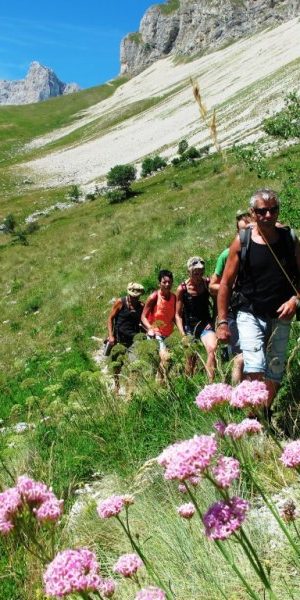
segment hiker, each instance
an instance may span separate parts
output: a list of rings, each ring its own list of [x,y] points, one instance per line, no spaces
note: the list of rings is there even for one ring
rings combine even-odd
[[[176,322],[178,329],[182,336],[189,336],[194,341],[200,339],[206,350],[207,358],[205,366],[209,381],[213,381],[216,359],[215,354],[217,346],[217,339],[214,330],[210,308],[209,279],[204,276],[205,262],[201,257],[196,256],[188,258],[187,266],[189,277],[177,287],[176,318]],[[197,355],[194,351],[187,359],[185,370],[187,375],[193,375],[197,364]]]
[[[295,314],[299,301],[299,293],[297,289],[300,271],[300,242],[292,233],[290,229],[282,226],[277,222],[279,211],[279,199],[277,193],[270,189],[265,188],[257,190],[250,200],[250,211],[254,226],[243,231],[242,241],[239,235],[232,243],[218,293],[218,315],[217,336],[221,342],[228,342],[230,335],[228,319],[228,308],[232,287],[236,280],[235,301],[238,307],[237,318],[240,346],[243,353],[244,365],[244,378],[265,381],[268,391],[268,399],[266,403],[266,415],[270,418],[270,407],[279,388],[283,373],[291,320]]]
[[[226,355],[226,359],[233,357],[232,378],[232,383],[237,384],[242,381],[243,367],[243,356],[240,349],[236,319],[236,315],[230,306],[229,308],[228,315],[228,324],[230,332],[230,342],[228,345],[228,358]],[[209,290],[212,296],[216,297],[218,293],[222,276],[229,253],[229,246],[218,257],[214,273],[210,279]],[[236,224],[237,232],[250,226],[251,217],[248,209],[244,210],[241,209],[236,212]]]
[[[140,283],[130,282],[127,288],[127,295],[117,299],[114,303],[108,318],[108,336],[107,343],[112,347],[118,343],[130,349],[133,344],[135,335],[141,331],[141,317],[144,305],[139,298],[144,292],[144,288]],[[120,383],[119,378],[122,366],[118,364],[114,366],[114,377],[116,390],[119,391],[120,387]]]
[[[147,300],[144,307],[141,320],[143,325],[146,330],[148,339],[157,339],[159,347],[160,364],[158,374],[158,379],[163,380],[166,375],[166,370],[169,359],[169,354],[164,340],[173,332],[175,320],[176,298],[175,294],[171,292],[173,281],[173,275],[171,271],[167,270],[160,270],[158,277],[159,285],[159,289],[151,294]]]

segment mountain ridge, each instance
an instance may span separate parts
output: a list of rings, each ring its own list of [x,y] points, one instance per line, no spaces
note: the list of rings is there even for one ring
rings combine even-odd
[[[79,85],[75,83],[65,83],[60,80],[52,69],[41,64],[37,61],[34,61],[30,64],[28,72],[23,80],[0,80],[0,105],[18,105],[34,103],[46,100],[49,98],[76,92],[80,89]]]
[[[139,31],[125,36],[121,42],[120,49],[121,74],[136,75],[159,59],[171,56],[179,58],[190,57],[218,49],[245,36],[253,34],[262,29],[279,25],[291,19],[300,14],[300,0],[168,0],[167,4],[156,4],[149,7],[145,13],[140,23]]]

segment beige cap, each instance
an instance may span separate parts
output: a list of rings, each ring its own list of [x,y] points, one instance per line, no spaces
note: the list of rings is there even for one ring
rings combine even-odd
[[[140,284],[135,282],[131,282],[128,284],[127,291],[128,295],[134,297],[138,297],[144,293],[144,287]]]
[[[193,256],[195,257],[190,257],[187,262],[187,266],[188,270],[200,269],[204,269],[205,263],[205,262],[202,257],[197,256]]]
[[[236,215],[236,219],[238,220],[243,217],[246,216],[250,216],[249,210],[248,209],[242,210],[244,209],[239,209],[238,211],[237,209]]]

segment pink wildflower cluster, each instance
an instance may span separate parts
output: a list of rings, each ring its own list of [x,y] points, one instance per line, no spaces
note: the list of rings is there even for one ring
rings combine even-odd
[[[63,500],[59,500],[55,495],[50,488],[47,487],[44,483],[35,481],[36,480],[31,479],[25,475],[18,477],[17,486],[16,486],[22,498],[32,509],[33,513],[40,522],[55,521],[61,516],[63,504]]]
[[[232,387],[230,385],[221,383],[206,385],[203,389],[197,396],[195,401],[197,406],[204,411],[209,411],[215,406],[230,401],[232,391]]]
[[[19,491],[15,488],[9,488],[0,494],[0,533],[4,535],[8,533],[13,529],[14,525],[13,520],[16,515],[20,509],[22,505],[22,500]]]
[[[182,505],[179,507],[177,509],[178,514],[183,518],[187,519],[191,519],[193,516],[195,512],[195,508],[194,504],[190,502]]]
[[[262,432],[262,425],[255,419],[246,418],[242,422],[238,423],[231,423],[227,425],[224,431],[224,434],[234,439],[239,439],[245,435],[250,435]]]
[[[139,556],[133,553],[131,554],[125,554],[120,556],[116,564],[114,565],[113,570],[117,573],[125,577],[132,577],[136,573],[139,568],[143,566],[143,563]]]
[[[280,458],[280,459],[285,466],[288,467],[294,468],[300,466],[300,440],[296,440],[287,444]]]
[[[238,408],[257,407],[264,406],[268,398],[268,391],[266,385],[263,381],[253,380],[251,381],[245,380],[233,389],[230,402],[231,406]]]
[[[212,470],[215,480],[219,487],[225,489],[229,487],[233,481],[239,477],[240,473],[240,468],[239,461],[231,457],[221,456],[218,460],[217,464]]]
[[[164,478],[168,480],[172,480],[177,479],[181,481],[188,480],[192,477],[198,477],[209,465],[217,449],[217,444],[214,435],[205,435],[199,436],[195,435],[193,438],[169,446],[158,456],[157,460],[159,464],[165,468]]]
[[[97,511],[100,517],[104,519],[116,516],[120,513],[124,506],[124,501],[122,496],[113,495],[108,498],[100,503],[97,508]]]
[[[58,500],[54,494],[44,483],[35,481],[24,475],[18,478],[16,486],[8,489],[0,494],[0,533],[5,534],[9,533],[14,527],[14,521],[18,514],[21,514],[23,508],[27,505],[30,509],[37,520],[41,522],[50,521],[55,521],[61,516],[63,504],[63,500]]]
[[[69,594],[80,592],[98,591],[109,598],[115,591],[115,583],[111,580],[103,580],[99,572],[99,566],[95,554],[86,548],[81,548],[76,550],[66,550],[58,553],[54,560],[48,566],[44,574],[45,591],[47,596],[61,598]]]
[[[246,513],[249,508],[249,503],[244,499],[237,497],[233,497],[227,501],[218,501],[211,506],[203,517],[203,522],[205,526],[205,532],[208,538],[212,539],[221,540],[227,539],[233,533],[238,529],[239,529],[245,519]]]
[[[147,587],[149,588],[144,588],[139,591],[135,596],[135,600],[165,600],[166,598],[164,591],[159,588],[152,586]]]

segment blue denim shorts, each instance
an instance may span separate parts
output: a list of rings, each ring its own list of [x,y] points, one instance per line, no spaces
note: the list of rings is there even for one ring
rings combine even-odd
[[[243,353],[244,365],[244,373],[264,373],[267,379],[280,383],[283,376],[291,321],[287,320],[256,317],[249,312],[239,311],[237,315],[237,322],[240,346]]]
[[[168,349],[167,348],[165,342],[165,340],[167,336],[163,336],[157,333],[156,332],[154,336],[148,336],[147,334],[147,339],[152,340],[150,339],[155,339],[158,343],[159,347],[159,351]]]

